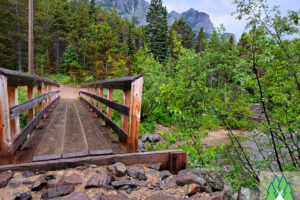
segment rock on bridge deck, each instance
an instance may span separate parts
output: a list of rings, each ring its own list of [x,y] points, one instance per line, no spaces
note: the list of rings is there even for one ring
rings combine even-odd
[[[115,136],[110,132],[108,128],[102,125],[102,121],[97,118],[94,113],[89,111],[88,108],[77,99],[61,99],[50,115],[39,126],[32,134],[32,135],[23,147],[16,158],[16,162],[24,162],[48,160],[68,158],[95,155],[101,155],[125,153],[125,149]]]

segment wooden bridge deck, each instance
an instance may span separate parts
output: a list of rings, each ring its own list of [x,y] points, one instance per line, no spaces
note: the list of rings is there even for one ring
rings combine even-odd
[[[114,135],[110,132],[108,128],[102,125],[102,121],[97,118],[93,112],[89,111],[85,105],[77,99],[61,99],[57,106],[45,120],[41,122],[39,126],[32,134],[32,135],[15,157],[15,163],[58,159],[97,155],[119,154],[126,152],[124,147]]]

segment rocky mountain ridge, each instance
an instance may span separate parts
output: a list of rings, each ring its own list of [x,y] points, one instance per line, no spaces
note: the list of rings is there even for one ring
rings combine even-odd
[[[96,4],[104,9],[111,10],[115,9],[118,14],[123,18],[130,20],[134,19],[135,23],[139,26],[147,24],[146,17],[150,5],[147,1],[143,0],[96,0]],[[171,26],[174,22],[176,20],[182,17],[188,24],[192,26],[193,31],[197,33],[199,32],[201,27],[203,27],[205,33],[209,34],[214,30],[214,26],[210,19],[209,15],[204,12],[200,12],[192,8],[187,11],[182,13],[179,13],[175,11],[168,13],[168,25]],[[231,33],[229,33],[230,38]]]

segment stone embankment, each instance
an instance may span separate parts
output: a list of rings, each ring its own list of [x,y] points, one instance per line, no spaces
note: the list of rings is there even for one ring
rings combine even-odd
[[[233,195],[232,189],[224,179],[221,173],[217,171],[199,168],[183,170],[176,175],[172,175],[169,171],[160,170],[160,163],[141,165],[126,166],[121,163],[115,163],[114,165],[104,166],[89,165],[70,169],[46,172],[37,174],[31,171],[17,172],[5,172],[0,174],[0,199],[7,200],[18,199],[22,200],[37,199],[76,200],[112,200],[116,199],[125,200],[129,199],[144,200],[178,200],[182,199],[199,200],[215,200],[232,199]]]

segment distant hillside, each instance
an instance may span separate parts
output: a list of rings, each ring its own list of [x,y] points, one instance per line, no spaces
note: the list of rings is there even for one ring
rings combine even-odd
[[[144,0],[96,0],[96,5],[97,5],[105,9],[110,10],[115,9],[118,14],[122,17],[126,19],[130,20],[134,19],[135,23],[139,26],[147,24],[146,15],[150,6],[149,3]],[[175,11],[170,12],[168,15],[168,23],[170,27],[175,21],[181,17],[190,25],[191,25],[194,32],[198,33],[203,26],[205,33],[209,34],[214,30],[214,26],[210,19],[208,13],[200,12],[192,8],[187,11],[182,13],[178,13]],[[226,38],[231,35],[233,33],[227,33]]]

